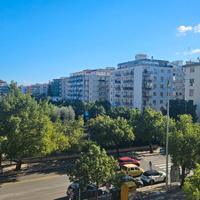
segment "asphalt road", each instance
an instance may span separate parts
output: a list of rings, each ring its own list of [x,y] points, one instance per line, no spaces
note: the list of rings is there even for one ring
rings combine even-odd
[[[64,200],[66,195],[65,196],[67,186],[69,185],[69,181],[67,176],[62,174],[48,173],[50,174],[41,174],[27,175],[23,177],[17,179],[17,181],[13,182],[5,183],[0,185],[0,200]]]
[[[0,184],[0,200],[64,200],[66,196],[66,190],[68,186],[70,183],[68,178],[66,174],[60,172],[58,173],[45,173],[28,175],[17,178],[11,182]],[[155,155],[157,156],[152,156],[144,157],[141,161],[141,166],[144,170],[148,170],[149,168],[149,161],[151,161],[154,169],[165,171],[165,156],[159,155]]]

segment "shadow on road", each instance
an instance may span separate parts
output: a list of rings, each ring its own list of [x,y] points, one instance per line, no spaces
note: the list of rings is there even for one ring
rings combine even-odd
[[[74,161],[75,160],[54,160],[52,161],[46,161],[35,163],[31,163],[25,168],[20,171],[16,172],[17,171],[12,171],[12,175],[11,173],[8,173],[0,174],[0,185],[4,183],[17,181],[18,177],[25,176],[25,175],[42,174],[56,173],[57,174],[67,174],[68,171],[72,168]]]
[[[67,199],[66,195],[65,197],[62,197],[54,199],[55,200],[67,200]]]
[[[0,187],[1,185],[1,184],[6,183],[13,182],[17,182],[18,181],[17,178],[18,175],[9,175],[7,176],[0,176]]]

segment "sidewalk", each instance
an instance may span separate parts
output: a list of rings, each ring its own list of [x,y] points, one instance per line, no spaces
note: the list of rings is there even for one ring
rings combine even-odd
[[[183,200],[184,198],[184,194],[182,190],[178,185],[174,185],[169,191],[166,191],[165,184],[163,183],[159,184],[156,184],[151,186],[147,186],[142,188],[137,189],[137,193],[136,194],[131,200]]]
[[[160,155],[160,148],[157,148],[157,149],[153,151],[153,153],[148,152],[150,151],[136,151],[136,153],[137,153],[141,156],[146,157],[147,156],[151,156]]]

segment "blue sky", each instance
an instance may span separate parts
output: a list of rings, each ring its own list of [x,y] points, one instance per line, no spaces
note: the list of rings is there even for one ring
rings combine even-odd
[[[180,59],[184,60],[189,59],[193,59],[200,56],[200,16],[199,12],[200,4],[199,0],[123,0],[0,0],[0,78],[7,81],[14,80],[18,82],[27,84],[39,82],[41,83],[46,82],[51,79],[69,75],[70,73],[87,68],[97,68],[109,66],[116,67],[117,63],[134,59],[135,53],[145,53],[156,58],[172,60]]]

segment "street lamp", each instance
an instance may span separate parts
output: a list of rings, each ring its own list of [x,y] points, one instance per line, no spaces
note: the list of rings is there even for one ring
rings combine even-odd
[[[167,121],[166,136],[166,190],[168,190],[168,173],[169,175],[168,168],[168,139],[169,125],[169,81],[168,79],[167,88]]]
[[[169,140],[168,136],[169,132],[169,109],[170,97],[169,93],[170,95],[169,91],[170,87],[170,79],[168,79],[167,84],[167,120],[166,135],[166,190],[170,189],[169,188],[169,184],[168,186],[169,181],[168,179],[169,177],[168,162],[169,158],[168,160],[169,156],[168,150],[169,144]],[[173,81],[171,81],[171,83],[175,81],[175,74],[173,74]]]

